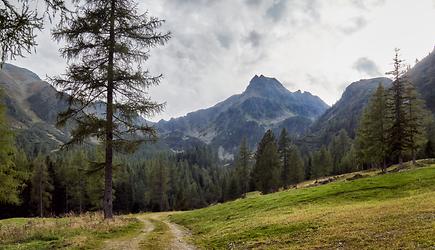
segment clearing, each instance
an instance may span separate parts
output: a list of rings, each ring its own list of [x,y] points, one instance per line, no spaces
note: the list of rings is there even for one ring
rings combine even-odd
[[[92,213],[62,218],[17,218],[0,220],[0,249],[157,249],[207,249],[406,249],[435,249],[435,165],[426,165],[422,167],[413,167],[406,169],[394,169],[389,174],[381,174],[377,171],[360,172],[327,179],[335,182],[318,186],[312,182],[302,183],[296,188],[267,195],[252,193],[246,198],[197,210],[185,212],[149,213],[120,216],[111,221],[104,221],[101,214]]]

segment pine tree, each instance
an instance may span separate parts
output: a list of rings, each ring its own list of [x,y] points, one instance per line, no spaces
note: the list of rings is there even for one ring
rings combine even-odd
[[[256,189],[264,193],[268,193],[272,192],[277,191],[280,185],[281,164],[280,164],[278,151],[275,138],[272,131],[268,130],[263,137],[258,146],[255,156],[256,161],[254,167],[252,175],[254,185]]]
[[[44,217],[44,211],[51,205],[51,201],[52,197],[51,192],[53,188],[45,159],[41,154],[32,162],[32,167],[33,171],[31,181],[32,185],[31,198],[33,203],[37,205],[37,210],[40,217]]]
[[[398,160],[399,164],[402,165],[403,161],[404,154],[406,150],[406,143],[407,133],[406,128],[407,124],[406,115],[406,91],[405,87],[406,81],[404,75],[406,71],[405,70],[404,62],[399,56],[399,49],[395,49],[395,56],[393,59],[393,70],[386,73],[393,76],[393,83],[386,103],[389,114],[389,119],[391,119],[392,124],[389,128],[389,139],[390,151],[393,157]]]
[[[387,97],[383,86],[380,83],[376,91],[373,95],[369,103],[363,112],[357,132],[356,141],[356,153],[358,157],[362,162],[370,164],[379,164],[384,171],[386,167],[386,160],[389,154],[389,148],[388,137],[391,124],[390,118],[387,113],[386,99]]]
[[[251,171],[251,153],[247,144],[246,138],[243,138],[239,148],[239,152],[235,162],[236,175],[238,180],[238,184],[239,186],[238,188],[241,194],[246,194],[249,190],[249,178]]]
[[[425,105],[423,100],[419,98],[417,93],[413,85],[409,81],[406,88],[406,99],[405,103],[406,119],[406,136],[406,148],[411,152],[413,164],[417,163],[416,162],[416,153],[422,146],[426,144],[427,140],[427,133],[426,129],[431,121],[432,116],[430,112],[425,109]]]
[[[82,143],[86,138],[95,137],[105,144],[105,189],[103,202],[104,218],[112,218],[112,180],[113,150],[134,150],[139,144],[148,139],[153,139],[156,134],[153,128],[136,122],[139,115],[152,115],[162,110],[163,105],[154,102],[146,97],[148,87],[159,83],[161,76],[153,77],[146,71],[142,70],[141,66],[149,56],[149,49],[166,42],[169,38],[169,33],[163,34],[156,31],[162,24],[162,20],[138,13],[137,4],[130,0],[92,0],[80,2],[72,17],[63,22],[54,30],[53,35],[56,40],[66,42],[66,46],[61,51],[62,55],[70,62],[65,76],[52,79],[57,87],[63,92],[68,94],[69,109],[59,115],[58,125],[65,125],[68,120],[72,119],[78,125],[72,132],[72,140],[67,144]],[[91,111],[101,109],[101,105],[105,110],[104,115]],[[143,138],[137,139],[137,132],[144,134]]]

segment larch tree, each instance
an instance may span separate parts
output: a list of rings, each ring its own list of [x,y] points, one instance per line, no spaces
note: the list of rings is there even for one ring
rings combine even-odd
[[[45,16],[51,20],[55,13],[58,12],[65,14],[67,10],[65,7],[63,0],[44,0],[45,7],[45,11],[38,11],[37,5],[39,4],[37,1],[25,0],[12,1],[8,0],[0,0],[0,66],[5,60],[9,59],[13,60],[17,57],[23,57],[25,53],[31,53],[37,45],[35,31],[39,31],[43,29]]]
[[[170,33],[163,33],[157,32],[164,21],[154,17],[149,17],[147,13],[139,13],[137,4],[131,0],[89,0],[76,2],[74,14],[56,27],[52,36],[58,41],[64,41],[66,45],[61,50],[61,55],[68,60],[69,64],[65,74],[52,79],[55,85],[64,93],[68,94],[69,107],[66,111],[59,114],[58,125],[65,125],[68,120],[72,120],[76,126],[72,131],[72,138],[66,145],[84,142],[88,137],[98,138],[105,145],[105,161],[101,165],[105,170],[105,183],[103,204],[104,216],[109,219],[113,217],[112,206],[112,182],[113,154],[114,150],[133,150],[144,141],[155,138],[156,134],[155,129],[140,121],[139,116],[149,116],[162,111],[164,105],[152,101],[146,93],[150,86],[159,84],[162,75],[152,77],[148,71],[142,69],[142,65],[149,57],[150,49],[167,42],[170,37]]]

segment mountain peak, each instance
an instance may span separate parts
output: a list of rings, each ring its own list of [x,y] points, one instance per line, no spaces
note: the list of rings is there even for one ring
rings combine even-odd
[[[257,76],[259,75],[255,75],[251,80],[247,88],[246,89],[245,93],[254,93],[260,95],[275,93],[279,93],[288,92],[288,90],[275,78],[273,78],[267,77],[263,75]]]

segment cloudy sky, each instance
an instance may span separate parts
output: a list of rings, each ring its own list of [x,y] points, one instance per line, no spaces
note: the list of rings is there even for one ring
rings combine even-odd
[[[150,14],[166,20],[163,30],[172,31],[172,38],[166,46],[153,50],[147,67],[156,74],[163,73],[164,79],[159,87],[154,87],[150,91],[154,99],[168,103],[165,112],[151,120],[165,119],[180,116],[195,110],[208,107],[234,94],[242,93],[255,73],[277,78],[291,91],[304,90],[319,96],[327,103],[331,105],[339,99],[345,87],[352,82],[360,79],[381,76],[391,68],[391,60],[395,46],[401,48],[403,57],[411,65],[428,54],[435,46],[435,0],[232,0],[141,0],[140,9],[149,10]],[[30,69],[43,77],[62,73],[65,68],[65,61],[58,56],[58,45],[50,40],[49,29],[38,36],[39,44],[37,53],[11,63]]]

